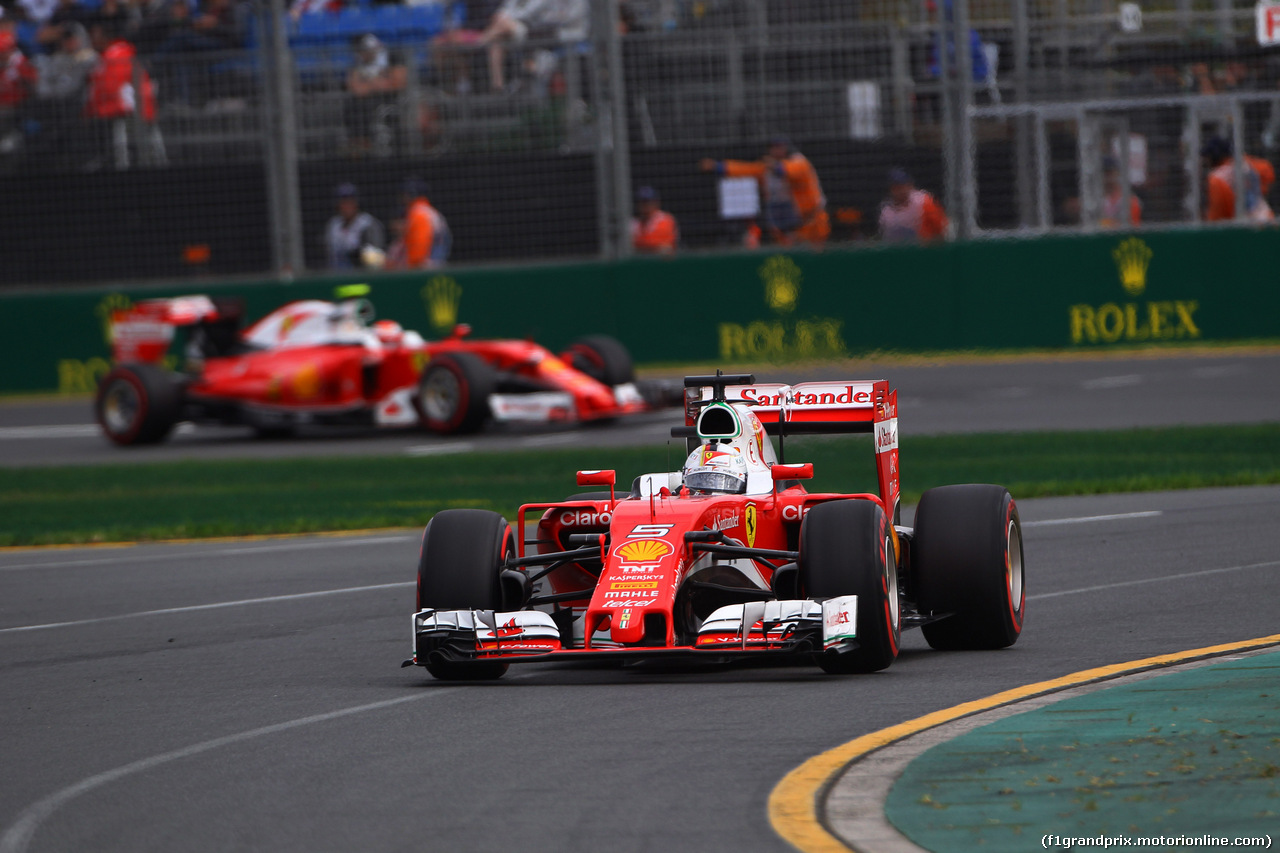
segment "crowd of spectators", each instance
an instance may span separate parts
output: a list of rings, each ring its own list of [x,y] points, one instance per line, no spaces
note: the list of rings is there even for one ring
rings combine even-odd
[[[13,0],[0,9],[0,63],[6,68],[0,82],[0,155],[9,167],[27,160],[56,169],[85,170],[126,165],[133,150],[149,144],[160,159],[163,147],[155,127],[158,89],[164,93],[166,104],[204,104],[211,96],[212,67],[226,52],[244,46],[246,4],[241,0]]]

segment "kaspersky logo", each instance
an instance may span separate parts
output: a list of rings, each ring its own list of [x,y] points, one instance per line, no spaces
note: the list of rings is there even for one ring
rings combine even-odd
[[[1145,290],[1148,268],[1153,252],[1140,238],[1132,237],[1125,240],[1113,250],[1112,256],[1116,263],[1121,283],[1125,291],[1133,296],[1138,296]]]
[[[422,288],[421,292],[432,326],[439,331],[450,331],[456,325],[462,289],[455,279],[449,276],[435,276]]]
[[[775,312],[781,314],[789,313],[794,310],[799,296],[802,272],[792,259],[783,255],[778,255],[767,260],[759,270],[759,275],[764,283],[766,304]]]

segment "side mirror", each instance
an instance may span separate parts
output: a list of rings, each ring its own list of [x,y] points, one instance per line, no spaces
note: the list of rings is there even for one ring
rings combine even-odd
[[[463,338],[470,334],[472,330],[469,324],[461,323],[455,325],[452,331],[452,337],[458,339]]]
[[[813,479],[813,463],[789,464],[778,464],[771,466],[770,472],[773,481],[798,480]]]
[[[614,488],[616,481],[616,470],[610,469],[606,470],[589,470],[577,471],[576,477],[578,486],[608,486],[610,490],[610,500],[611,504],[615,501]]]

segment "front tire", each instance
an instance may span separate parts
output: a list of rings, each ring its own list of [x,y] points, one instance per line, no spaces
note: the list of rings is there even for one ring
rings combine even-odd
[[[615,338],[605,335],[591,335],[574,342],[562,356],[572,367],[606,385],[611,387],[634,382],[634,371],[632,359],[626,347]]]
[[[515,551],[514,538],[509,522],[496,512],[472,509],[454,509],[436,513],[424,530],[418,570],[418,610],[429,608],[440,610],[503,610],[500,573],[504,560]],[[500,661],[427,661],[426,668],[435,678],[449,680],[482,680],[500,678],[509,666]]]
[[[433,358],[422,374],[419,385],[419,403],[423,423],[429,430],[441,434],[471,433],[480,429],[489,415],[488,398],[496,389],[497,378],[491,366],[473,354],[459,352],[440,355]]]
[[[147,364],[127,364],[115,367],[101,379],[95,398],[95,416],[105,435],[115,444],[123,446],[158,443],[167,437],[177,422],[182,407],[182,386],[175,375],[155,366]]]
[[[919,609],[923,612],[952,612],[950,617],[921,626],[926,640],[934,649],[1000,649],[1016,643],[1022,629],[1025,598],[1021,524],[1016,504],[1006,489],[995,485],[958,485],[931,489],[923,494],[916,511],[912,557]]]
[[[805,515],[800,534],[799,574],[804,597],[823,599],[852,594],[857,596],[857,649],[841,654],[827,650],[817,655],[817,661],[824,671],[835,674],[871,672],[885,669],[896,659],[900,640],[900,625],[896,562],[887,518],[879,505],[868,500],[841,500],[816,505]]]

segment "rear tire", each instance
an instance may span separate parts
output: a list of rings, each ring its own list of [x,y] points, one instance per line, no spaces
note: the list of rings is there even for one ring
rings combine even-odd
[[[418,572],[417,609],[431,608],[441,610],[503,610],[499,573],[506,556],[514,552],[514,537],[509,523],[501,515],[489,511],[472,509],[454,509],[436,513],[424,530]],[[435,678],[449,680],[482,680],[500,678],[509,666],[499,661],[436,661],[426,663],[426,668]]]
[[[496,389],[497,377],[491,366],[473,354],[458,352],[436,356],[428,364],[421,377],[419,385],[419,402],[423,423],[429,430],[441,434],[471,433],[480,429],[489,415],[488,397]]]
[[[806,514],[801,528],[799,565],[800,583],[804,597],[823,599],[852,594],[857,595],[857,649],[841,654],[828,650],[817,654],[817,661],[824,671],[835,674],[872,672],[887,668],[895,659],[899,650],[900,627],[896,564],[886,516],[878,504],[864,500],[840,500],[817,505]]]
[[[177,376],[156,366],[147,364],[127,364],[115,367],[100,380],[95,400],[95,416],[105,435],[117,445],[125,446],[156,443],[166,439],[176,423],[182,408],[182,386]]]
[[[582,338],[575,342],[562,354],[562,358],[575,368],[602,383],[611,387],[634,381],[634,371],[632,359],[626,347],[613,337],[605,335],[593,335]]]
[[[997,649],[1011,646],[1021,634],[1025,596],[1021,524],[1016,504],[1006,489],[995,485],[959,485],[935,488],[924,493],[917,507],[912,552],[915,584],[920,612],[952,612],[950,617],[921,626],[926,640],[934,649]]]

